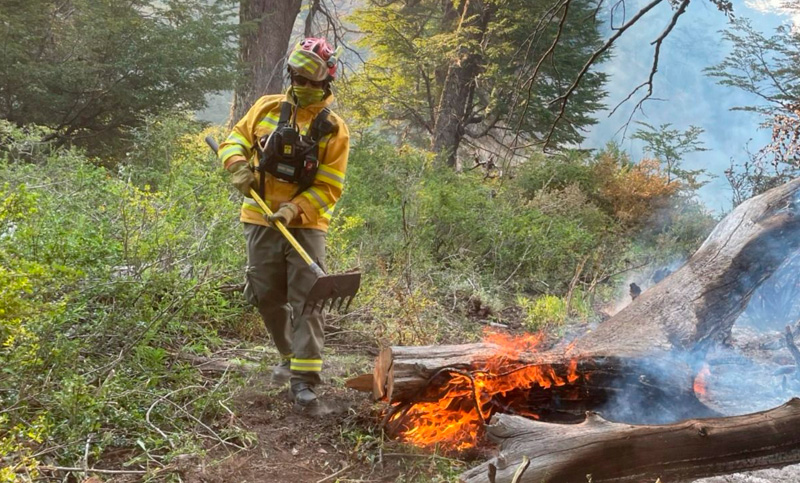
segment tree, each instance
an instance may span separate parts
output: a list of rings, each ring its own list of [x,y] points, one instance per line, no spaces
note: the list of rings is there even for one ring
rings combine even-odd
[[[471,0],[463,0],[454,34],[461,39],[450,61],[442,86],[433,126],[432,141],[433,152],[447,152],[448,166],[456,167],[458,148],[466,126],[479,120],[465,117],[473,107],[470,99],[474,94],[474,85],[481,70],[481,59],[480,48],[488,34],[489,23],[499,7],[491,1],[472,1],[474,13],[470,11]],[[453,3],[443,1],[445,24],[458,13]]]
[[[300,11],[302,0],[241,0],[239,6],[240,35],[239,40],[239,59],[243,66],[243,72],[236,86],[231,118],[234,122],[242,117],[258,98],[266,94],[279,93],[283,87],[285,63],[288,46],[296,19]]]
[[[749,160],[739,166],[734,165],[725,173],[734,191],[734,202],[738,204],[743,200],[781,184],[800,174],[800,81],[800,34],[785,26],[779,27],[773,36],[767,37],[755,30],[746,19],[735,20],[732,28],[724,33],[724,38],[732,44],[731,53],[719,64],[707,69],[709,75],[718,79],[719,84],[736,88],[755,95],[764,102],[758,105],[736,107],[735,109],[759,113],[764,117],[763,126],[773,132],[770,142],[751,155]]]
[[[681,167],[684,155],[694,152],[708,151],[699,139],[704,130],[696,126],[691,126],[683,132],[671,128],[671,123],[663,124],[658,128],[643,122],[638,122],[645,128],[637,130],[632,138],[642,140],[645,144],[644,150],[653,156],[664,165],[668,184],[677,181],[681,181],[689,189],[693,191],[699,189],[705,183],[697,181],[699,176],[706,174],[706,170],[686,170]]]
[[[77,142],[98,146],[118,141],[124,129],[138,124],[143,117],[172,109],[197,109],[204,106],[206,93],[224,89],[231,79],[232,67],[227,51],[231,28],[225,22],[230,11],[225,0],[174,0],[169,2],[93,0],[50,1],[46,0],[13,0],[0,3],[0,66],[0,116],[18,125],[34,123],[51,127],[58,143]]]
[[[436,152],[444,152],[449,165],[456,166],[458,149],[464,144],[486,153],[505,145],[514,150],[527,143],[543,141],[553,123],[557,124],[553,138],[555,143],[572,143],[582,140],[580,129],[595,122],[590,115],[601,107],[605,77],[603,73],[586,72],[581,88],[576,92],[563,122],[556,122],[558,108],[551,107],[550,101],[564,94],[591,52],[599,47],[599,35],[592,16],[597,4],[583,0],[561,1],[552,6],[521,1],[467,0],[459,2],[440,0],[420,0],[403,2],[373,3],[357,12],[352,19],[364,34],[359,43],[373,54],[364,64],[352,90],[353,105],[356,112],[369,119],[380,113],[388,126],[401,128],[405,134],[422,144],[429,143]]]

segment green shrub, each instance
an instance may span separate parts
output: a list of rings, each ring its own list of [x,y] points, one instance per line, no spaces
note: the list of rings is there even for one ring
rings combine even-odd
[[[518,296],[517,303],[524,311],[524,324],[527,329],[533,331],[540,331],[549,326],[562,325],[567,315],[567,304],[565,300],[560,297],[549,295],[545,295],[533,300],[523,296]]]
[[[138,439],[152,455],[167,457],[199,443],[190,436],[167,442],[154,426],[176,433],[196,423],[176,407],[191,401],[209,408],[204,417],[213,418],[219,406],[214,403],[235,387],[212,394],[203,392],[201,376],[173,356],[185,346],[195,351],[220,345],[218,332],[237,325],[242,318],[242,301],[224,297],[215,286],[240,280],[245,257],[237,215],[239,201],[220,174],[220,167],[203,145],[201,128],[181,118],[154,122],[152,137],[173,145],[168,163],[154,165],[144,161],[164,157],[163,144],[140,144],[115,175],[74,149],[33,149],[40,129],[21,130],[0,122],[0,130],[7,140],[0,157],[0,286],[0,407],[8,408],[0,422],[0,466],[16,473],[34,469],[39,463],[31,450],[44,441],[58,449],[48,454],[48,462],[70,464],[83,453],[86,440],[91,436],[93,456],[113,446],[133,447]],[[147,423],[143,414],[154,401],[173,393],[176,387],[192,387],[169,398],[180,405],[158,404]],[[5,469],[2,478],[14,479]]]

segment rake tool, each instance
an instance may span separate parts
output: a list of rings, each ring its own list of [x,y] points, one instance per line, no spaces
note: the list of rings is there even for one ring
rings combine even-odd
[[[357,270],[335,275],[326,274],[308,254],[282,222],[278,221],[268,221],[271,225],[275,226],[289,242],[317,277],[316,281],[307,294],[302,314],[320,312],[326,309],[331,309],[336,305],[339,312],[344,303],[346,312],[360,285],[361,273]],[[265,213],[264,218],[268,219],[273,213],[264,201],[252,187],[249,194],[258,204]],[[204,139],[214,152],[218,152],[218,144],[210,135]]]

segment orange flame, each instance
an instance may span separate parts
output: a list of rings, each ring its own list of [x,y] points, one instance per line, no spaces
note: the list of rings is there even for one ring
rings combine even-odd
[[[498,346],[498,350],[479,368],[470,372],[452,370],[449,380],[439,389],[442,396],[432,402],[428,401],[415,403],[405,410],[397,412],[390,418],[390,422],[399,424],[406,429],[399,435],[403,441],[422,447],[438,445],[446,449],[463,450],[477,445],[484,423],[498,410],[496,396],[505,396],[513,390],[527,390],[537,386],[544,389],[573,383],[580,378],[577,372],[578,360],[574,358],[567,367],[567,374],[563,377],[556,373],[555,368],[548,364],[519,364],[520,356],[525,353],[527,361],[532,359],[531,355],[544,339],[538,334],[515,337],[505,334],[487,331],[483,341]],[[538,418],[537,414],[524,409],[516,409],[516,413],[529,417]]]
[[[701,396],[705,396],[707,392],[707,385],[708,387],[707,379],[711,374],[708,364],[704,363],[702,368],[695,378],[693,385],[693,389],[696,395]]]

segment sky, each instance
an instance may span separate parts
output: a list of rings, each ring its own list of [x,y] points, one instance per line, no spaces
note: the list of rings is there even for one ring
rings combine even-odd
[[[731,209],[731,190],[723,173],[731,164],[731,159],[741,162],[747,159],[747,147],[753,153],[768,142],[770,133],[758,127],[762,120],[755,112],[731,111],[733,107],[757,104],[756,97],[734,88],[716,85],[715,79],[704,74],[702,70],[722,61],[730,48],[722,39],[720,32],[728,26],[728,19],[708,0],[696,0],[691,3],[671,34],[662,45],[659,68],[654,80],[654,98],[662,99],[644,102],[643,112],[635,112],[626,136],[621,131],[633,111],[638,96],[622,105],[612,117],[608,116],[610,109],[598,115],[598,124],[589,130],[582,148],[601,148],[611,140],[616,141],[637,160],[643,156],[641,141],[631,139],[631,134],[640,127],[636,122],[641,121],[657,127],[667,123],[682,132],[693,125],[705,130],[700,139],[708,150],[687,155],[683,165],[685,169],[705,169],[716,177],[700,190],[700,199],[715,213],[725,213]],[[632,89],[647,79],[652,63],[653,48],[650,44],[664,30],[673,12],[665,1],[621,37],[614,52],[614,57],[600,68],[609,74],[607,105],[611,108],[624,99]],[[782,0],[733,0],[733,11],[736,16],[750,19],[754,28],[770,36],[780,24],[791,24],[795,18],[775,5]],[[635,11],[634,7],[646,4],[644,0],[627,2],[629,18]],[[616,19],[617,26],[623,20]]]

